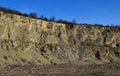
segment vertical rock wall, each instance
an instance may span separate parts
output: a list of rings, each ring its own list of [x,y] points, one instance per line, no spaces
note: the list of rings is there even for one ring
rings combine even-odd
[[[53,22],[48,22],[43,20],[35,19],[27,17],[17,15],[3,12],[0,12],[0,66],[15,65],[36,65],[55,64],[67,63],[80,64],[98,63],[111,62],[115,62],[120,60],[120,52],[120,28],[118,27],[108,27],[98,26],[78,25],[71,25]]]

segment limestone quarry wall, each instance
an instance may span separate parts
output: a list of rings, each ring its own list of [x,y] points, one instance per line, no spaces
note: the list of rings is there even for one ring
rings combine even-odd
[[[120,28],[118,27],[108,27],[98,26],[78,25],[71,25],[53,22],[50,22],[38,19],[31,18],[13,14],[7,13],[1,11],[0,14],[0,66],[15,65],[37,65],[56,64],[68,63],[75,64],[85,64],[96,63],[115,62],[120,61]]]

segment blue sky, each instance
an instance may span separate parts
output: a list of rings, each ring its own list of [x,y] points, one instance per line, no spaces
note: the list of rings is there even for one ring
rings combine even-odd
[[[39,16],[43,15],[49,18],[52,16],[55,16],[57,20],[58,19],[62,19],[61,18],[66,20],[71,21],[74,19],[79,23],[88,23],[93,24],[95,23],[107,25],[107,24],[112,25],[110,24],[120,25],[120,0],[0,0],[0,6],[2,7],[6,7],[14,9],[19,11],[28,13],[31,12],[36,12],[38,15]]]

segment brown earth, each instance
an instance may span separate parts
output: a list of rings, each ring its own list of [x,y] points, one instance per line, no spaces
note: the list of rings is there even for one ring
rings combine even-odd
[[[0,76],[120,76],[120,63],[108,63],[106,64],[100,64],[84,65],[85,66],[77,65],[66,64],[54,65],[38,66],[25,66],[17,65],[9,66],[3,69],[0,69]]]

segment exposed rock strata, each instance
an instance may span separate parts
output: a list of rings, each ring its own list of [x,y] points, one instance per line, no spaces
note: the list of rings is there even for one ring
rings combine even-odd
[[[73,25],[73,27],[70,25],[59,23],[43,21],[44,20],[35,19],[27,17],[17,15],[3,12],[0,12],[0,66],[15,65],[37,65],[54,64],[69,63],[78,64],[101,63],[112,62],[116,62],[120,61],[120,28],[110,27],[97,26],[79,25]]]

